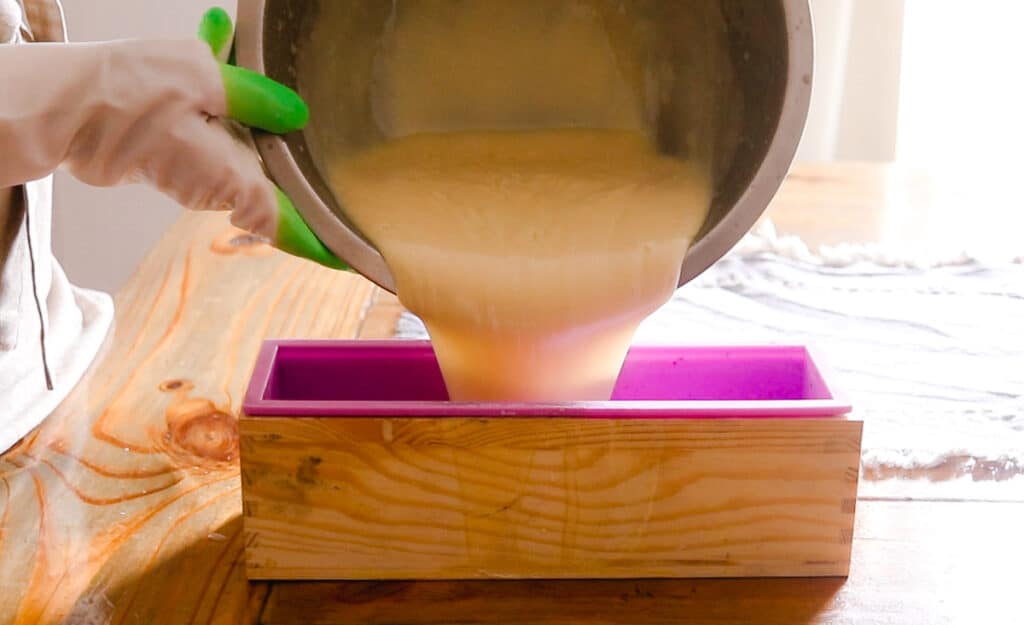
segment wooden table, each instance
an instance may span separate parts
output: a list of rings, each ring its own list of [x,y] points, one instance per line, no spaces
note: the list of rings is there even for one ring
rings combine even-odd
[[[349,623],[428,624],[457,623],[807,623],[866,624],[1024,623],[1019,596],[1024,545],[1024,483],[1019,477],[982,484],[948,480],[942,468],[882,484],[866,476],[861,485],[852,572],[849,579],[716,580],[588,582],[485,582],[248,584],[243,577],[236,416],[258,345],[264,337],[388,337],[401,310],[395,300],[356,276],[328,271],[269,250],[229,227],[221,215],[183,214],[117,297],[116,326],[105,352],[75,392],[47,422],[0,459],[0,624],[72,624]],[[898,240],[901,210],[919,211],[935,225],[957,216],[927,210],[930,180],[883,166],[807,166],[796,169],[769,214],[782,228],[825,243],[843,240]],[[920,232],[906,229],[907,241],[920,241]]]

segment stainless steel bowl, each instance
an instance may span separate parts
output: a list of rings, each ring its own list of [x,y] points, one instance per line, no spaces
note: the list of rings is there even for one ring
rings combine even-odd
[[[286,136],[258,135],[255,141],[269,174],[292,199],[300,213],[323,242],[355,269],[384,288],[394,292],[394,280],[381,254],[346,219],[319,166],[324,143],[358,146],[376,141],[367,89],[370,57],[386,21],[380,17],[392,3],[363,0],[239,0],[236,47],[238,62],[297,89],[309,102],[313,121],[305,131]],[[805,123],[810,97],[813,62],[813,34],[808,0],[660,0],[667,15],[706,8],[708,2],[717,2],[738,96],[731,102],[733,122],[714,168],[714,198],[710,215],[682,266],[680,285],[700,274],[731,249],[755,223],[777,191],[792,162]],[[657,134],[667,152],[678,149],[685,126],[671,110],[658,115]],[[338,68],[327,75],[348,80],[351,87],[340,102],[319,87],[327,62]],[[322,36],[324,20],[333,20],[328,37]],[[662,25],[671,37],[673,25],[668,17]]]

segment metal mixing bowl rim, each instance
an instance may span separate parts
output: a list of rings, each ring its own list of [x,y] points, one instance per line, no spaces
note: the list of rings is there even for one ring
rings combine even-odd
[[[682,265],[679,287],[702,273],[732,249],[756,223],[780,187],[794,159],[805,125],[809,108],[814,66],[813,31],[809,0],[781,0],[788,44],[788,59],[783,101],[778,121],[767,150],[745,190],[717,224],[693,245]],[[284,139],[276,135],[258,134],[254,138],[260,155],[270,175],[292,200],[300,214],[325,245],[361,274],[388,291],[395,292],[394,279],[383,257],[377,249],[335,215],[306,179]],[[240,0],[238,7],[237,57],[241,65],[262,73],[266,71],[264,55],[264,21],[266,0]]]

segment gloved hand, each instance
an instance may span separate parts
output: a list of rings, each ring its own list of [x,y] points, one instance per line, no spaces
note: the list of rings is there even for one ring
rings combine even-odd
[[[73,176],[89,184],[104,186],[146,181],[187,208],[202,210],[231,210],[231,223],[264,237],[284,251],[336,268],[347,268],[308,228],[285,195],[265,178],[257,154],[230,127],[230,120],[279,134],[300,129],[308,120],[308,109],[296,93],[264,76],[217,61],[214,54],[224,54],[233,38],[231,22],[226,13],[218,9],[208,12],[199,31],[205,41],[125,41],[79,44],[39,44],[0,47],[0,74],[6,83],[0,95],[0,189],[41,178],[63,165]]]

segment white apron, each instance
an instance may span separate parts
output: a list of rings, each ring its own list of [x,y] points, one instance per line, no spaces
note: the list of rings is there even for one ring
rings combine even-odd
[[[7,450],[45,419],[66,397],[82,377],[101,347],[113,320],[113,304],[109,295],[72,287],[51,250],[52,178],[48,178],[11,189],[0,189],[0,453]],[[63,13],[57,0],[0,0],[0,45],[28,44],[33,41],[65,41]],[[16,153],[18,146],[0,146],[0,167],[4,167],[2,155]],[[2,89],[18,89],[19,85],[3,84]]]

